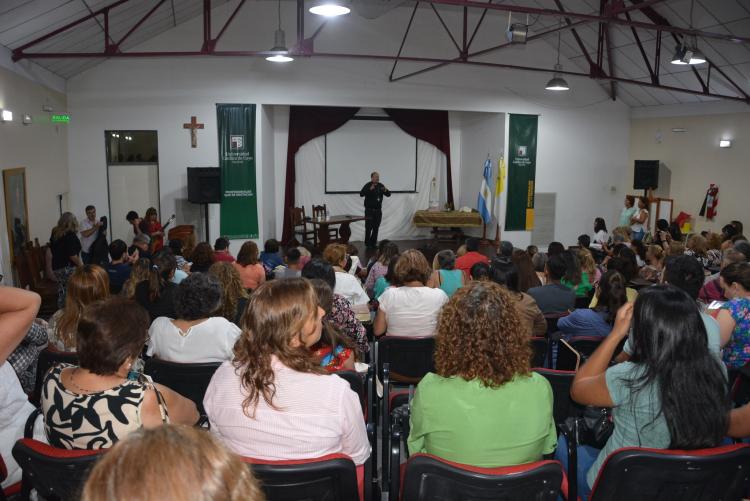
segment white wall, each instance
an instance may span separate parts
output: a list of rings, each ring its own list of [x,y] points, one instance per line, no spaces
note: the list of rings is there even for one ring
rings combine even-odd
[[[632,120],[628,172],[628,179],[632,188],[633,161],[637,159],[658,159],[671,170],[671,191],[669,195],[674,201],[674,216],[683,211],[693,216],[696,230],[710,229],[716,231],[731,220],[742,220],[747,226],[750,216],[747,200],[747,189],[750,184],[750,175],[748,171],[748,159],[750,155],[750,112],[692,116],[641,118]],[[711,182],[719,186],[718,215],[713,222],[698,216],[707,189]],[[732,139],[732,148],[719,148],[719,139]],[[673,133],[672,128],[684,128],[687,132]]]
[[[42,105],[51,104],[56,111],[65,111],[67,106],[65,95],[34,82],[8,69],[0,67],[0,107],[14,112],[14,122],[0,124],[0,170],[25,166],[30,239],[38,238],[42,245],[48,241],[51,230],[59,217],[58,195],[63,193],[63,210],[67,210],[68,176],[68,161],[67,156],[68,126],[64,124],[52,124],[48,113],[42,111]],[[1,272],[5,275],[4,284],[11,284],[11,268],[3,191],[0,189],[0,254]],[[33,125],[23,126],[21,120],[24,113],[32,114]],[[76,214],[83,215],[83,205]],[[79,207],[71,206],[73,210]]]
[[[263,238],[280,236],[285,172],[289,104],[442,109],[452,111],[532,113],[540,115],[537,179],[537,191],[558,191],[558,240],[574,244],[577,234],[590,231],[594,216],[614,218],[625,186],[621,178],[627,167],[629,123],[628,110],[622,103],[608,101],[599,85],[587,79],[571,79],[572,92],[552,96],[542,89],[549,75],[486,69],[467,66],[452,66],[394,83],[387,82],[391,62],[313,58],[301,58],[288,65],[276,65],[257,58],[214,58],[152,59],[110,60],[69,80],[67,97],[76,118],[71,128],[69,164],[71,180],[85,180],[70,191],[75,204],[80,205],[91,201],[106,206],[103,129],[158,129],[163,213],[172,213],[175,199],[185,196],[185,166],[217,165],[215,102],[238,102],[274,105],[272,113],[259,112],[258,168],[259,182],[259,213],[275,208],[272,216],[262,215]],[[333,50],[325,44],[350,44],[352,50],[366,49],[374,26],[390,22],[384,17],[371,23],[354,17],[345,22],[363,26],[358,38],[349,38],[332,22],[316,40],[323,50]],[[200,18],[179,26],[143,45],[144,49],[191,47],[201,30]],[[545,46],[531,45],[503,51],[505,62],[533,59],[552,64],[554,55]],[[264,23],[263,16],[254,17],[242,10],[233,25],[245,28],[237,34],[230,29],[225,36],[227,47],[240,40],[239,34],[256,40],[259,34],[250,28]],[[199,132],[198,149],[189,149],[189,134],[181,126],[194,114],[206,127]],[[461,187],[461,146],[452,147],[454,193],[458,197]],[[414,43],[434,52],[429,32],[420,39],[415,36]],[[512,237],[517,245],[526,245],[530,234],[523,232]],[[272,16],[271,7],[258,3],[257,9],[270,9],[266,20]],[[461,133],[451,124],[451,136],[453,140]],[[215,8],[217,20],[228,7]],[[271,127],[274,144],[263,134]],[[269,163],[273,164],[272,191],[271,187]],[[214,208],[212,226],[217,222]]]

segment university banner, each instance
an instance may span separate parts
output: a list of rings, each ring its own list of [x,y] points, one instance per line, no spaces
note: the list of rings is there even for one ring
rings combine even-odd
[[[255,239],[259,238],[257,204],[255,146],[255,114],[256,106],[252,104],[217,104],[217,116],[219,147],[219,163],[221,174],[221,193],[220,234],[230,239]]]
[[[537,145],[537,135],[538,115],[531,115],[511,114],[509,120],[508,174],[505,231],[531,231],[534,226],[534,210],[535,176]]]

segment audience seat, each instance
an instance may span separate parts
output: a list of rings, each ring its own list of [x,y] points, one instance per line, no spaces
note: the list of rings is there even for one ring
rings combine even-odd
[[[5,501],[9,498],[18,494],[21,490],[21,482],[18,482],[0,490],[0,501]],[[8,473],[7,468],[2,456],[0,454],[0,483],[6,480]]]
[[[563,312],[559,313],[546,313],[543,315],[547,324],[547,335],[548,337],[553,333],[557,331],[557,324],[559,319],[569,315],[569,312]]]
[[[570,391],[576,372],[541,368],[533,368],[533,370],[546,378],[550,383],[553,393],[553,414],[555,423],[559,426],[569,417],[579,417],[582,413],[583,407],[573,401],[570,395]]]
[[[750,444],[735,444],[715,448],[696,450],[663,450],[632,447],[616,450],[606,458],[593,487],[589,501],[654,501],[668,499],[687,501],[739,500],[745,498],[750,484]]]
[[[49,370],[54,366],[58,364],[63,363],[74,365],[78,365],[78,357],[76,352],[64,352],[55,350],[48,347],[39,353],[36,371],[36,377],[34,391],[30,399],[35,406],[40,406],[43,380]]]
[[[56,448],[33,439],[25,438],[16,442],[12,450],[12,454],[23,471],[23,479],[22,498],[26,500],[31,489],[35,489],[42,498],[63,501],[73,501],[79,499],[79,494],[89,470],[106,449],[94,450],[70,450]]]
[[[332,454],[322,457],[303,460],[270,461],[251,458],[243,458],[261,484],[268,501],[287,501],[294,500],[317,501],[353,501],[361,498],[357,468],[353,461],[347,456],[342,454]],[[364,488],[365,501],[369,501],[370,489]],[[368,478],[362,478],[363,485],[368,486]]]
[[[367,418],[367,396],[365,390],[365,379],[362,374],[352,370],[343,370],[332,373],[346,380],[349,384],[351,389],[358,395],[365,419]]]
[[[545,367],[547,363],[548,351],[548,343],[546,338],[542,337],[531,337],[531,343],[533,354],[531,365],[533,367]]]
[[[203,415],[203,398],[214,372],[221,366],[221,362],[188,364],[171,362],[149,357],[145,364],[144,373],[152,378],[154,382],[161,384],[192,400],[198,408],[199,412]]]
[[[579,364],[578,359],[580,355],[580,364],[583,364],[585,361],[596,349],[600,345],[604,338],[592,336],[575,336],[562,342],[558,342],[557,358],[555,368],[559,370],[575,371]]]

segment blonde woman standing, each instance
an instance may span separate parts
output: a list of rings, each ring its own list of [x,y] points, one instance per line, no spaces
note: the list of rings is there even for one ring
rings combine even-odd
[[[78,237],[78,222],[75,216],[70,212],[65,212],[60,217],[57,224],[52,231],[49,244],[52,257],[51,267],[58,286],[58,308],[64,308],[67,283],[75,268],[83,265],[79,255],[82,248],[81,243]]]

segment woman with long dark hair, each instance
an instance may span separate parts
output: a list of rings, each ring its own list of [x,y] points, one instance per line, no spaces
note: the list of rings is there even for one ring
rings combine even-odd
[[[531,288],[543,285],[539,277],[535,272],[531,256],[525,250],[515,250],[512,255],[511,259],[516,268],[518,277],[518,292],[526,293]]]
[[[643,290],[635,303],[626,303],[618,312],[613,330],[576,374],[571,390],[572,399],[582,404],[613,408],[614,431],[601,451],[583,447],[578,455],[579,491],[583,496],[589,492],[607,456],[616,449],[633,446],[663,449],[695,449],[713,447],[719,444],[727,433],[729,404],[721,363],[709,349],[707,332],[697,304],[685,291],[670,285],[656,285]],[[631,339],[633,352],[629,361],[609,367],[609,363],[620,342],[628,336],[632,319]],[[561,438],[557,455],[566,461],[565,445]]]
[[[609,236],[605,220],[600,217],[596,217],[594,221],[594,236],[592,240],[592,245],[594,248],[601,249],[603,245],[607,245],[609,241]]]
[[[622,274],[615,270],[609,270],[604,275],[596,289],[597,305],[593,308],[580,308],[573,311],[569,315],[559,319],[557,326],[559,330],[568,336],[596,336],[605,337],[610,333],[617,312],[621,306],[627,302],[626,283]]]
[[[147,279],[137,284],[135,288],[135,300],[148,311],[152,321],[159,316],[175,318],[175,311],[174,304],[177,287],[172,281],[176,270],[176,260],[169,250],[163,250],[154,257]]]

